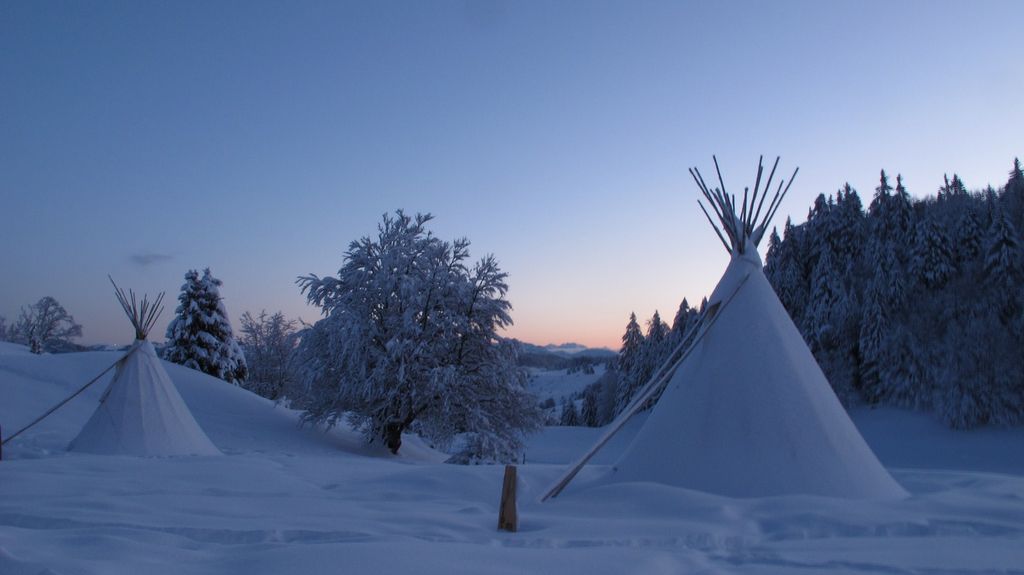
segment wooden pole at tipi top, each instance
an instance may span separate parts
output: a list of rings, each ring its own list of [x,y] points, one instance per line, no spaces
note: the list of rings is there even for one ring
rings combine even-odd
[[[136,340],[145,340],[151,328],[163,311],[162,301],[165,294],[160,292],[153,303],[148,301],[148,296],[145,295],[138,301],[134,291],[129,289],[127,294],[119,287],[109,275],[107,276],[114,288],[117,299],[133,326]]]

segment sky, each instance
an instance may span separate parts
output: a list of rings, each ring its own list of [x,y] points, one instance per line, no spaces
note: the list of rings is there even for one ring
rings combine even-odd
[[[505,335],[538,344],[570,342],[617,348],[631,311],[644,321],[657,310],[670,322],[683,296],[696,303],[713,289],[729,259],[698,208],[689,166],[713,172],[712,154],[718,155],[727,187],[752,186],[759,155],[780,156],[782,173],[801,170],[774,223],[802,222],[814,198],[850,182],[868,204],[881,169],[902,174],[912,196],[933,195],[945,173],[957,172],[971,189],[1004,185],[1014,157],[1024,155],[1024,76],[1021,72],[1020,5],[1015,1],[751,2],[522,2],[484,0],[416,2],[4,2],[0,7],[0,315],[12,320],[23,306],[52,295],[85,327],[82,343],[122,343],[133,335],[114,298],[106,275],[137,292],[167,292],[168,305],[153,337],[160,340],[187,270],[211,267],[233,322],[244,312],[277,311],[312,322],[320,317],[294,284],[298,275],[336,275],[349,242],[374,232],[382,214],[398,209],[434,214],[433,232],[443,238],[469,237],[474,258],[493,252],[508,275],[515,324]]]

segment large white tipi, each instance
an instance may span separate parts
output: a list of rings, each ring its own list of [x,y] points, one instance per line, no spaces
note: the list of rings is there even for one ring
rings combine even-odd
[[[704,210],[732,259],[710,298],[695,335],[675,353],[675,364],[662,369],[662,382],[654,380],[644,389],[650,397],[663,387],[663,393],[645,423],[609,475],[610,481],[652,481],[735,497],[756,497],[790,494],[809,494],[850,498],[897,498],[907,495],[876,458],[848,416],[797,329],[766,278],[756,247],[785,192],[781,183],[762,218],[761,212],[772,178],[758,191],[764,167],[759,166],[754,192],[745,189],[741,205],[721,188],[709,189],[697,170],[690,170],[721,225]],[[557,495],[567,480],[547,495]],[[630,410],[638,411],[642,398]]]
[[[146,337],[161,310],[160,303],[163,293],[152,306],[143,298],[139,307],[133,294],[128,298],[115,284],[115,293],[136,330],[136,341],[117,365],[113,379],[101,398],[99,406],[76,438],[69,444],[69,450],[89,453],[143,456],[221,455],[197,423],[175,387],[153,347]]]

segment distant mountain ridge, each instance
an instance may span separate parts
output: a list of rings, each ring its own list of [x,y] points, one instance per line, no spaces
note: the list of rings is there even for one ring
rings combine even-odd
[[[590,348],[574,342],[555,344],[538,345],[520,341],[519,343],[523,352],[542,353],[550,353],[565,357],[573,357],[581,355],[600,357],[610,357],[618,354],[616,352],[607,348]]]
[[[533,367],[551,370],[567,369],[575,365],[603,363],[616,357],[617,353],[606,348],[588,348],[576,343],[550,344],[543,346],[515,340],[520,344],[519,365],[527,367]]]

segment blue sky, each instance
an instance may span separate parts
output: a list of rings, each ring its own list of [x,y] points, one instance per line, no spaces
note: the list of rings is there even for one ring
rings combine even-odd
[[[225,282],[221,292],[232,318],[265,309],[316,320],[293,282],[301,273],[335,274],[349,241],[372,232],[382,213],[401,208],[435,214],[434,232],[443,237],[469,236],[474,256],[494,253],[509,274],[516,325],[508,334],[537,343],[571,341],[616,347],[631,310],[646,319],[657,309],[669,320],[682,297],[698,300],[713,289],[728,258],[698,211],[688,166],[711,170],[711,154],[718,154],[728,186],[751,185],[758,155],[781,156],[785,173],[800,165],[800,175],[776,220],[802,221],[814,197],[850,182],[868,202],[881,168],[903,174],[912,195],[934,194],[945,172],[958,172],[971,189],[1004,183],[1014,156],[1024,155],[1019,3],[1011,2],[484,2],[10,2],[0,5],[0,265],[0,314],[9,318],[44,294],[57,297],[85,328],[84,342],[123,342],[132,336],[106,281],[109,272],[125,287],[176,297],[186,269],[208,267]]]

